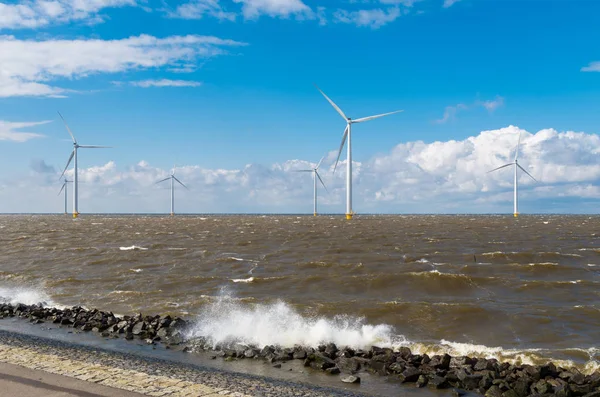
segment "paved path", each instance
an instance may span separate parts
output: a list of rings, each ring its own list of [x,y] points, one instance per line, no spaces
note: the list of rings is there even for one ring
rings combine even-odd
[[[91,383],[73,378],[49,373],[43,371],[35,370],[19,366],[0,362],[0,396],[37,397],[74,397],[140,397],[140,394]]]

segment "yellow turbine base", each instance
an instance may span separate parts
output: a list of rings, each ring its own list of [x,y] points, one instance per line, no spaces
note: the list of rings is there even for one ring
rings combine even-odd
[[[73,213],[73,217],[74,219],[78,218],[78,216],[79,214],[75,212]]]
[[[347,220],[351,220],[353,216],[353,215],[351,212],[350,214],[346,214],[346,218]]]
[[[314,214],[315,218],[317,215],[316,211]]]
[[[170,213],[170,216],[174,216],[174,213]]]
[[[514,213],[514,217],[517,218],[519,214],[518,213]]]

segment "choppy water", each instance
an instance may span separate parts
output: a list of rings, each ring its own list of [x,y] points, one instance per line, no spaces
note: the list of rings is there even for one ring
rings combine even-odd
[[[419,352],[480,355],[530,363],[552,359],[565,365],[574,364],[589,371],[600,367],[600,216],[523,216],[517,219],[507,216],[360,216],[349,222],[340,217],[252,216],[194,216],[184,217],[84,216],[76,220],[61,216],[0,216],[0,298],[32,304],[41,300],[51,305],[80,305],[110,310],[116,313],[175,314],[197,319],[195,334],[212,336],[215,341],[238,340],[256,344],[313,345],[328,341],[358,347],[407,345]]]

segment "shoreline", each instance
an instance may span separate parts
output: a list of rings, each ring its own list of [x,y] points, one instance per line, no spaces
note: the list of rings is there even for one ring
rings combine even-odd
[[[366,374],[378,376],[405,386],[421,388],[425,387],[440,391],[451,391],[456,395],[462,395],[467,391],[491,397],[517,397],[533,395],[543,395],[600,397],[600,370],[586,376],[574,368],[561,368],[552,363],[544,365],[515,365],[493,359],[445,355],[433,356],[414,354],[406,346],[396,350],[374,346],[367,350],[338,347],[332,343],[315,347],[293,347],[265,346],[261,348],[237,343],[228,345],[215,346],[206,338],[185,339],[190,323],[178,317],[162,316],[116,316],[111,313],[93,309],[89,310],[78,307],[61,309],[37,305],[9,304],[0,304],[0,319],[17,317],[35,324],[49,323],[99,335],[105,338],[116,338],[142,341],[149,345],[161,345],[174,351],[206,353],[214,360],[221,359],[225,362],[239,361],[267,363],[278,369],[284,363],[295,361],[306,367],[338,377],[342,383],[360,383],[360,377]],[[406,388],[398,386],[398,393]],[[349,395],[347,390],[340,395]],[[357,384],[357,392],[362,393]]]

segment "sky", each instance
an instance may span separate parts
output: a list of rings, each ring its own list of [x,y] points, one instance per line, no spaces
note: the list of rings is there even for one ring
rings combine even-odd
[[[190,189],[176,188],[176,213],[312,213],[313,184],[310,174],[291,171],[312,168],[325,156],[319,172],[329,191],[319,189],[319,212],[345,213],[345,149],[333,173],[345,123],[314,86],[318,85],[349,117],[356,118],[398,110],[402,112],[352,127],[354,207],[357,213],[512,213],[513,171],[508,167],[491,173],[487,172],[513,160],[520,134],[519,162],[536,180],[519,173],[520,213],[598,213],[600,206],[600,71],[600,2],[581,0],[326,0],[0,0],[0,213],[64,211],[60,177],[72,150],[72,141],[57,112],[61,112],[80,144],[113,146],[106,149],[79,149],[80,196],[79,209],[81,213],[169,213],[169,183],[154,184],[172,172]],[[72,164],[64,175],[72,178]]]

